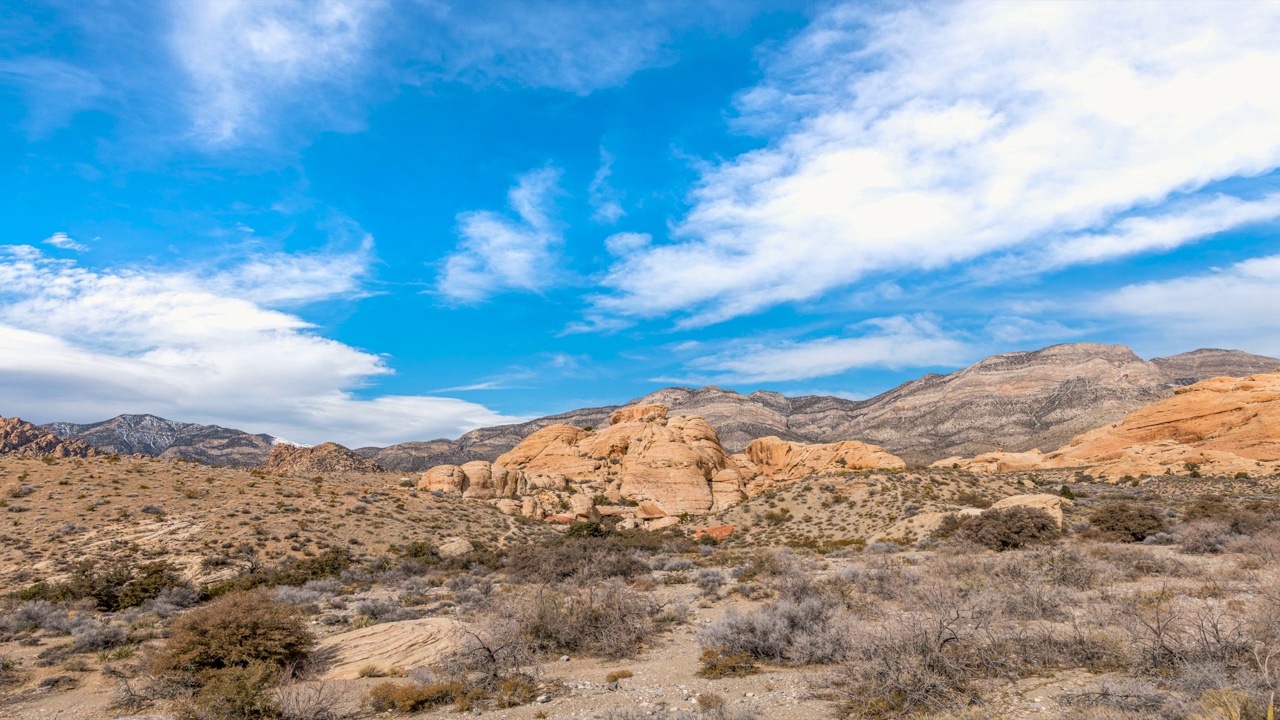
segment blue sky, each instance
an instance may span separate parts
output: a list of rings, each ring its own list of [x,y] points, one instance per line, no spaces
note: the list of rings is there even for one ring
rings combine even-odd
[[[0,2],[0,118],[0,415],[88,422],[131,411],[353,446],[455,435],[475,427],[589,405],[618,403],[672,383],[867,397],[926,372],[947,372],[990,354],[1076,341],[1125,342],[1146,358],[1210,345],[1280,355],[1280,90],[1280,8],[1277,4],[899,3],[439,2],[431,0],[229,0],[221,2]]]

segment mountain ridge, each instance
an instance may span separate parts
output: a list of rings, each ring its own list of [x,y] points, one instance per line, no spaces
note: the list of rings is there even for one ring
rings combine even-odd
[[[1280,359],[1211,347],[1145,361],[1124,345],[1074,343],[994,355],[949,374],[929,373],[864,401],[817,395],[791,397],[761,389],[746,395],[716,386],[662,388],[619,405],[577,409],[520,423],[476,429],[457,438],[406,442],[386,447],[362,447],[354,451],[390,471],[411,472],[481,460],[492,461],[538,429],[555,424],[602,427],[619,408],[644,404],[666,404],[674,414],[699,415],[712,424],[728,452],[740,452],[754,439],[771,436],[793,442],[822,443],[857,440],[881,446],[916,465],[955,455],[971,456],[986,452],[1056,448],[1079,433],[1117,421],[1139,407],[1172,396],[1176,389],[1215,376],[1241,377],[1280,369]],[[277,438],[214,426],[171,421],[149,415],[122,415],[107,421],[87,424],[51,423],[41,427],[61,437],[82,439],[104,451],[119,454],[140,453],[217,464],[253,467],[265,463]]]

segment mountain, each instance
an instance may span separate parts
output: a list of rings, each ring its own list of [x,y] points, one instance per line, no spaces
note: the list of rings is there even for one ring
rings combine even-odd
[[[35,425],[16,418],[0,418],[0,455],[15,455],[31,457],[92,457],[103,454],[91,445],[81,440],[69,440],[63,439]]]
[[[150,415],[121,415],[112,419],[92,424],[52,423],[40,427],[62,438],[80,439],[108,453],[122,455],[140,454],[165,458],[188,460],[212,465],[255,466],[266,462],[276,438],[265,434],[251,434],[218,426],[178,422]]]
[[[1244,378],[1216,377],[1178,389],[1175,395],[1135,410],[1119,421],[1083,433],[1053,452],[985,453],[971,459],[949,458],[939,464],[956,464],[979,473],[1038,469],[1085,468],[1095,477],[1112,479],[1197,471],[1216,476],[1275,474],[1280,468],[1280,373],[1250,375]]]
[[[816,443],[858,440],[878,445],[912,463],[923,464],[954,455],[970,456],[996,450],[1018,451],[1056,448],[1080,433],[1118,420],[1137,408],[1173,395],[1176,388],[1216,376],[1238,377],[1280,369],[1280,360],[1232,350],[1206,349],[1145,361],[1126,346],[1079,343],[996,355],[948,375],[930,374],[867,400],[855,401],[826,396],[789,397],[763,390],[746,395],[716,387],[662,389],[626,404],[666,404],[674,414],[703,416],[716,430],[727,452],[740,452],[754,439],[773,435],[789,441]],[[386,468],[398,471],[420,471],[436,465],[495,459],[530,434],[552,424],[602,427],[621,405],[577,410],[521,423],[473,430],[455,441],[441,440],[356,450]]]

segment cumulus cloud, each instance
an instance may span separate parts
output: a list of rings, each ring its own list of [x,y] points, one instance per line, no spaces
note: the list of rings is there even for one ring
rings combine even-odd
[[[558,267],[559,249],[563,241],[560,231],[552,216],[554,196],[559,192],[560,170],[553,168],[545,168],[522,174],[508,194],[508,204],[515,215],[514,219],[493,211],[474,211],[458,215],[458,232],[461,238],[456,251],[443,259],[435,290],[450,302],[473,303],[482,301],[497,293],[509,291],[540,292],[553,285],[562,275]]]
[[[351,75],[358,70],[369,41],[368,25],[382,3],[346,0],[219,0],[212,2],[173,2],[172,49],[191,81],[189,108],[197,137],[214,146],[238,142],[261,131],[264,115],[279,109],[291,91],[317,85],[350,86]],[[307,112],[329,111],[328,103],[311,103],[305,108]]]
[[[1273,4],[1017,3],[964,2],[922,5],[876,14],[851,4],[834,7],[768,62],[765,82],[741,96],[742,124],[772,138],[767,147],[707,168],[691,197],[693,208],[674,229],[672,241],[621,258],[611,267],[595,310],[628,317],[682,316],[686,326],[709,323],[787,303],[808,300],[880,273],[934,271],[989,255],[1054,245],[1050,262],[1073,263],[1169,247],[1177,239],[1273,214],[1275,202],[1225,198],[1187,203],[1187,196],[1218,180],[1259,175],[1280,166],[1280,94],[1263,91],[1258,82],[1280,72],[1280,6]],[[1162,211],[1189,207],[1196,217],[1175,222]]]
[[[837,336],[798,341],[747,342],[737,347],[689,362],[689,368],[713,373],[725,379],[740,382],[770,382],[803,380],[835,375],[859,368],[879,368],[898,369],[920,367],[962,365],[972,353],[965,343],[944,331],[933,319],[923,316],[895,316],[869,320],[852,327],[848,336]]]
[[[1280,254],[1255,258],[1209,272],[1164,280],[1130,285],[1099,297],[1090,309],[1099,316],[1131,321],[1151,335],[1162,338],[1172,347],[1193,345],[1198,346],[1244,347],[1253,352],[1280,356],[1280,315],[1275,310],[1280,307]]]
[[[247,276],[231,279],[186,272],[89,270],[72,261],[52,260],[28,245],[0,249],[0,396],[5,398],[4,413],[43,422],[55,420],[93,421],[124,412],[144,412],[274,434],[305,442],[333,440],[352,445],[381,444],[449,435],[509,420],[482,406],[450,398],[419,396],[386,396],[365,399],[356,392],[393,371],[381,357],[320,336],[300,317],[254,303]]]

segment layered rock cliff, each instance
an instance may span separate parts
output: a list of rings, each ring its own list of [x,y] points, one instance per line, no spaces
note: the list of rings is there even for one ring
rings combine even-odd
[[[970,459],[952,458],[940,462],[983,472],[1035,469],[1080,468],[1097,477],[1113,479],[1128,476],[1198,472],[1211,475],[1266,474],[1280,473],[1280,372],[1239,378],[1217,377],[1180,389],[1175,395],[1132,412],[1119,422],[1083,433],[1052,453],[987,453]]]

